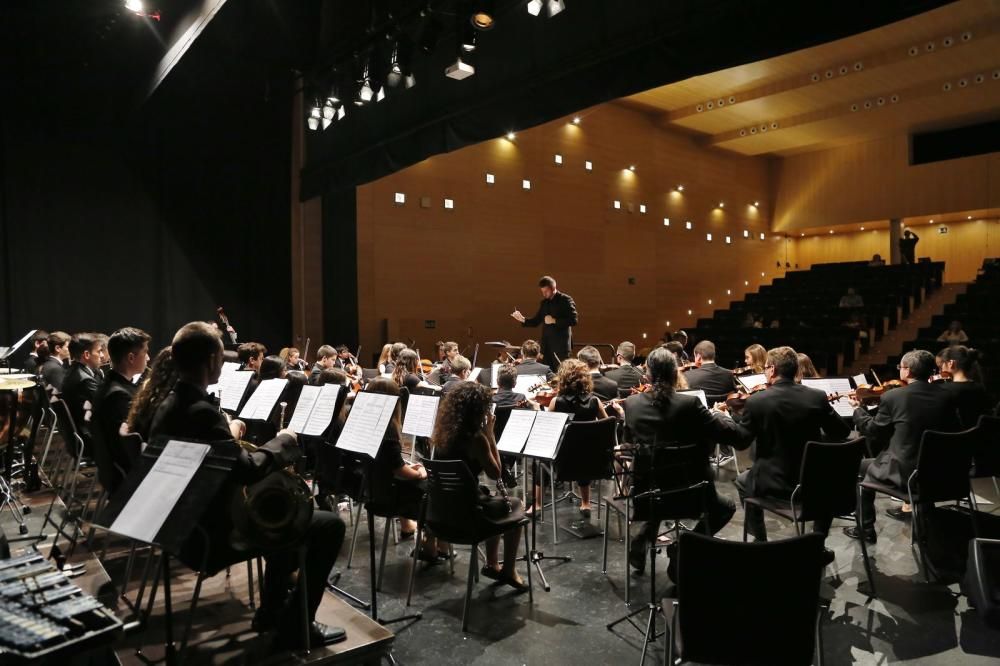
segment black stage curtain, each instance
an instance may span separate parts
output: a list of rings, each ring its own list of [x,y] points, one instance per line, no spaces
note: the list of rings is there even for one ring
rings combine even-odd
[[[290,137],[293,88],[290,71],[258,65],[250,39],[221,20],[210,25],[151,98],[127,111],[100,101],[108,91],[92,88],[87,95],[53,96],[47,71],[32,80],[33,52],[16,64],[24,73],[22,88],[7,100],[0,126],[0,345],[8,344],[30,329],[109,332],[124,325],[137,325],[154,335],[153,349],[168,344],[177,327],[191,320],[213,320],[216,306],[224,306],[242,341],[259,340],[275,350],[291,340],[290,257]],[[240,3],[228,3],[225,8],[238,23]]]

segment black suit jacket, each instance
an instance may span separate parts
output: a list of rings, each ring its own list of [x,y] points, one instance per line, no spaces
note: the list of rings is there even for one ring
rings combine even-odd
[[[548,379],[554,376],[552,370],[549,366],[534,360],[525,360],[516,366],[518,376],[525,375],[537,375],[544,376]]]
[[[750,483],[748,487],[753,495],[762,496],[789,497],[798,483],[802,457],[807,441],[841,441],[849,435],[850,428],[836,413],[823,392],[782,378],[761,392],[751,395],[737,420],[746,437],[756,437],[756,455],[754,464],[750,471]]]
[[[498,407],[513,407],[519,402],[526,400],[526,396],[522,394],[509,389],[504,389],[500,388],[492,399],[493,403]]]
[[[253,454],[241,448],[236,464],[229,477],[199,522],[209,535],[212,561],[209,568],[216,570],[228,561],[237,562],[248,555],[234,550],[230,543],[233,526],[230,507],[232,495],[244,485],[254,483],[273,471],[292,465],[302,456],[294,438],[285,433],[260,446]],[[179,380],[157,409],[150,430],[150,440],[162,436],[180,439],[190,439],[208,442],[233,441],[225,416],[220,413],[203,387]],[[197,557],[200,539],[194,535],[185,546],[187,558]]]
[[[685,372],[684,376],[691,390],[704,390],[707,396],[714,397],[723,396],[735,390],[735,380],[731,371],[720,367],[714,363],[709,363]]]
[[[618,397],[618,384],[613,380],[601,374],[600,372],[595,371],[591,373],[593,384],[593,393],[603,399],[608,400],[613,399]]]
[[[921,438],[925,430],[953,432],[960,428],[957,406],[954,395],[938,385],[917,381],[885,393],[874,416],[861,407],[855,410],[854,419],[859,432],[873,441],[876,446],[888,442],[888,448],[878,454],[868,469],[867,476],[876,481],[902,489],[906,489],[906,483],[916,466]]]
[[[91,437],[91,414],[99,386],[99,382],[92,370],[77,362],[73,362],[62,381],[61,395],[67,406],[77,430],[89,448]]]
[[[32,352],[27,356],[22,364],[22,369],[24,373],[33,374],[37,374],[38,366],[38,356]]]
[[[711,479],[709,455],[716,442],[734,445],[738,448],[745,448],[749,442],[731,418],[717,412],[710,412],[696,396],[675,393],[657,404],[651,392],[630,395],[624,402],[626,431],[628,440],[640,444],[702,444],[705,449],[705,479]]]
[[[623,390],[632,388],[641,384],[643,377],[643,372],[631,364],[627,364],[609,370],[605,373],[605,377],[614,381],[619,389]]]
[[[67,368],[60,359],[49,355],[40,367],[40,373],[45,383],[61,392],[62,384]]]
[[[561,360],[569,359],[572,343],[572,326],[578,325],[578,315],[574,300],[567,294],[557,291],[552,298],[542,300],[538,310],[534,316],[525,320],[523,327],[532,328],[542,325],[541,347],[545,362],[551,367],[556,367],[555,355]],[[544,324],[544,317],[550,315],[555,318],[555,324]]]
[[[139,388],[128,379],[112,369],[107,375],[98,390],[95,398],[92,422],[92,434],[95,457],[101,482],[112,492],[116,490],[127,473],[131,468],[132,462],[139,452],[126,450],[119,434],[121,425],[127,418],[132,401]]]

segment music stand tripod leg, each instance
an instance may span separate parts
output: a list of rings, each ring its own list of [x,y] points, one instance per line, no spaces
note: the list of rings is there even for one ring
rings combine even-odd
[[[539,516],[537,510],[532,512],[531,519],[531,542],[530,561],[529,566],[534,565],[541,581],[543,585],[543,589],[548,592],[551,588],[545,576],[540,563],[545,560],[556,560],[564,562],[572,561],[572,557],[568,556],[547,556],[541,551],[537,549],[537,525]],[[533,480],[538,478],[539,464],[537,458],[532,458],[532,476]],[[554,508],[552,513],[555,514]]]

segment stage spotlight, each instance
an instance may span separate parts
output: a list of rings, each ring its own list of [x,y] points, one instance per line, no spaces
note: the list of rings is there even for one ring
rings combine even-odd
[[[314,131],[318,129],[320,123],[320,119],[315,117],[310,116],[307,121],[309,129]]]
[[[580,116],[575,116],[572,120],[572,124],[577,125],[581,124],[581,120]]]
[[[467,53],[471,53],[476,50],[477,44],[478,32],[469,24],[465,24],[459,28],[461,34],[460,41],[460,46],[463,52]]]
[[[463,62],[460,56],[458,57],[455,62],[445,68],[445,75],[456,80],[463,80],[475,74],[475,69],[473,65]]]
[[[323,113],[323,109],[317,104],[310,108],[309,116],[307,120],[307,124],[310,130],[318,130]]]
[[[324,117],[322,120],[322,126],[323,130],[325,130],[329,127],[332,122],[332,119]]]
[[[144,6],[142,0],[125,0],[124,6],[126,10],[139,13],[144,11]]]
[[[406,89],[410,89],[416,85],[416,77],[411,73],[405,77],[404,85]]]
[[[512,130],[505,135],[505,138],[509,141],[514,141],[516,137],[515,133]]]
[[[331,120],[334,118],[336,111],[332,102],[328,99],[324,104],[322,110],[322,116],[324,120]]]
[[[386,96],[385,89],[385,85],[379,88],[375,98],[376,102],[380,102],[384,100]]]
[[[565,8],[565,4],[564,0],[548,0],[548,6],[549,16],[553,17],[562,12]]]
[[[343,119],[346,115],[346,110],[345,106],[341,105],[338,109],[337,111],[336,118],[338,121]]]
[[[538,16],[540,13],[543,5],[542,0],[530,0],[527,4],[527,12],[533,16]]]
[[[470,20],[471,25],[477,30],[486,31],[491,29],[495,26],[494,4],[493,0],[482,0],[474,5]]]

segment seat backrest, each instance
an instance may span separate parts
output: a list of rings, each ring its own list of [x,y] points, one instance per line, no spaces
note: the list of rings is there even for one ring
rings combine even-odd
[[[795,499],[802,507],[801,519],[809,520],[818,515],[847,515],[856,509],[856,492],[858,472],[864,449],[864,440],[860,438],[842,443],[830,443],[811,441],[806,443],[801,464],[800,479],[800,490]]]
[[[480,514],[478,502],[480,495],[477,481],[463,460],[425,460],[424,464],[427,471],[427,494],[426,523],[430,530],[439,538],[452,543],[469,543],[477,541],[474,535]]]
[[[692,518],[701,517],[707,510],[704,488],[709,483],[707,475],[708,460],[705,448],[699,444],[666,443],[651,445],[640,445],[636,450],[633,465],[632,501],[635,520],[658,520]]]
[[[556,479],[562,481],[609,479],[613,477],[613,452],[617,442],[617,420],[614,416],[594,421],[571,422],[566,425],[560,447],[554,462]]]
[[[405,419],[406,410],[408,405],[410,394],[409,390],[405,386],[401,386],[399,389],[399,396],[400,414],[401,420]]]
[[[975,470],[974,474],[975,478],[995,476],[1000,476],[1000,417],[982,415],[978,422],[979,435],[974,453],[974,462]]]
[[[75,436],[78,432],[67,405],[61,398],[55,398],[51,401],[50,405],[56,416],[58,428],[64,439],[69,445],[69,440]],[[71,446],[76,446],[74,442]]]
[[[977,427],[955,433],[947,433],[929,430],[924,432],[921,441],[917,464],[916,488],[919,492],[921,502],[938,502],[963,499],[967,498],[970,492],[969,474],[976,444],[980,434]]]
[[[513,410],[518,408],[513,406],[504,406],[495,408],[494,417],[494,436],[496,441],[499,441]]]
[[[739,541],[726,541],[691,532],[680,534],[677,585],[679,636],[685,661],[720,664],[811,664],[814,652],[816,620],[823,567],[822,556],[824,537],[816,533],[775,541],[747,543]],[[738,569],[754,572],[740,584],[741,597],[753,600],[752,611],[741,615],[739,621],[726,624],[725,640],[720,640],[718,599],[731,593],[731,582],[719,571],[732,571]],[[762,640],[762,636],[772,636],[773,640]]]

